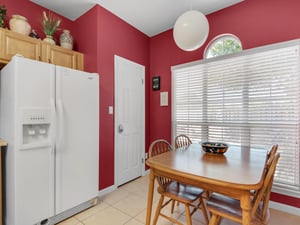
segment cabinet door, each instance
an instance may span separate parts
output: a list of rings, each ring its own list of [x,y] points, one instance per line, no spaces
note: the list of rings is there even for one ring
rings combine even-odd
[[[35,60],[40,60],[40,41],[38,40],[25,35],[14,32],[7,30],[1,30],[2,40],[2,44],[1,53],[0,57],[5,61],[10,61],[12,57],[16,54],[18,54],[22,55],[27,58],[29,58]]]
[[[83,70],[83,54],[75,51],[70,50],[54,45],[47,44],[43,44],[42,49],[42,61],[43,61],[57,65],[63,66],[75,69],[82,70]]]

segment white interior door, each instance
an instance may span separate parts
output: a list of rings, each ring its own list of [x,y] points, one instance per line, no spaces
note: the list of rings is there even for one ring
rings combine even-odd
[[[142,175],[144,166],[145,126],[145,89],[144,84],[145,70],[144,66],[138,64],[115,55],[115,182],[117,186],[125,183]]]

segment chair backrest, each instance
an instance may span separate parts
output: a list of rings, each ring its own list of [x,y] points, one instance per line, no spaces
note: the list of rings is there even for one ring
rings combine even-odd
[[[269,150],[266,158],[266,161],[264,171],[264,175],[262,176],[266,176],[266,174],[270,167],[272,163],[274,157],[277,152],[278,148],[278,147],[277,143],[276,145],[273,145],[270,151]],[[255,197],[257,194],[257,192],[255,192],[254,195]]]
[[[161,154],[165,152],[173,150],[172,149],[172,147],[169,142],[163,139],[159,139],[154,141],[153,141],[149,147],[149,149],[148,153],[149,157],[153,157],[153,156]]]
[[[267,157],[266,169],[268,169],[271,165],[273,158],[276,154],[278,149],[278,145],[276,144],[277,145],[273,145],[270,151],[268,152]]]
[[[188,136],[182,134],[177,136],[176,135],[175,142],[175,149],[178,149],[186,147],[190,145],[191,143],[192,145],[192,142]]]
[[[264,176],[264,179],[262,187],[257,192],[253,200],[253,205],[251,211],[251,216],[254,216],[262,200],[263,202],[263,208],[266,209],[268,206],[269,197],[273,182],[273,179],[278,161],[280,157],[280,155],[278,152],[276,155],[269,159],[270,161],[270,166],[267,170]],[[262,215],[263,219],[265,216],[266,215]],[[263,209],[264,213],[265,213],[265,209],[264,211]]]
[[[169,142],[163,139],[159,139],[154,141],[153,141],[149,147],[149,151],[148,152],[149,158],[153,157],[160,154],[170,151],[172,151],[172,147]],[[160,176],[157,176],[156,178],[161,188],[165,189],[166,185],[172,181],[171,179]]]

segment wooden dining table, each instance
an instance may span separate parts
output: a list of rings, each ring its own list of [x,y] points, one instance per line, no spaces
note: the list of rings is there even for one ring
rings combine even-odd
[[[153,200],[154,184],[156,176],[164,176],[185,184],[187,184],[202,188],[208,191],[223,194],[240,200],[240,204],[242,211],[243,225],[251,225],[251,220],[250,211],[251,207],[250,198],[251,191],[260,189],[263,183],[263,173],[267,155],[267,150],[258,149],[246,147],[230,146],[224,154],[220,155],[205,153],[201,148],[201,144],[193,144],[182,151],[170,151],[150,158],[145,162],[150,168],[147,209],[146,221],[146,225],[150,225]]]

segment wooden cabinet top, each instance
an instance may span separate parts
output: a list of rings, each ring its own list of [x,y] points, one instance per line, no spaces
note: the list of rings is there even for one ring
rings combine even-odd
[[[26,35],[20,34],[4,28],[0,28],[0,61],[1,67],[8,63],[15,54],[20,54],[27,58],[51,63],[76,69],[83,70],[83,64],[84,56],[82,53],[64,48],[57,45],[51,45],[39,39],[36,39]]]

